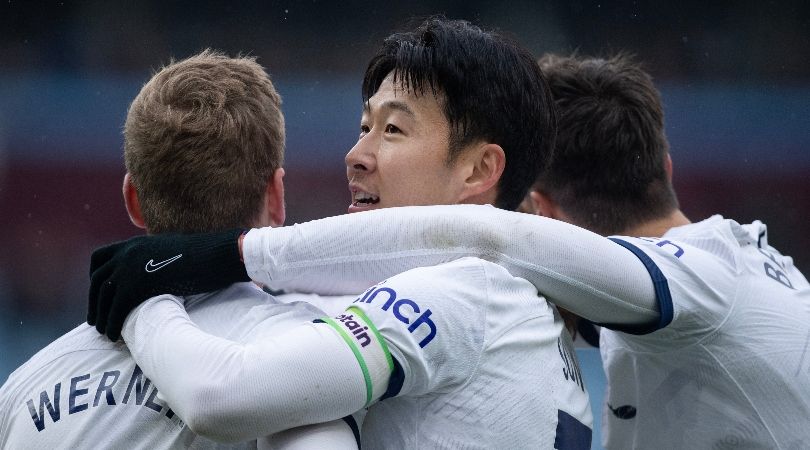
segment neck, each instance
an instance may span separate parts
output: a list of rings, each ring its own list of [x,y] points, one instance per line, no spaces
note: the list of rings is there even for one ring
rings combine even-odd
[[[624,230],[620,234],[628,236],[647,237],[661,237],[670,229],[674,227],[690,224],[691,222],[679,209],[675,209],[669,215],[659,218],[651,220]]]

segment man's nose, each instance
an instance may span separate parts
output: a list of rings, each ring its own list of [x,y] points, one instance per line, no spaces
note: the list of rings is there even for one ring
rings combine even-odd
[[[366,172],[374,170],[374,154],[371,148],[371,139],[368,139],[368,135],[360,139],[346,155],[345,160],[346,167],[349,174],[356,172]]]

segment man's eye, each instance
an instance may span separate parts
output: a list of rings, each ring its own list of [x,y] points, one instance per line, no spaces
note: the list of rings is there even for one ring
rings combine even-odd
[[[395,126],[391,124],[387,124],[389,125],[386,125],[385,132],[388,133],[400,133],[401,131],[400,129]]]
[[[360,128],[360,137],[362,137],[367,134],[370,130],[370,128],[366,125],[361,125]]]

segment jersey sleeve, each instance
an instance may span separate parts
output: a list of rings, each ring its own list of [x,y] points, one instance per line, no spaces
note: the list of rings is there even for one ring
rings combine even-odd
[[[160,391],[161,395],[176,413],[195,432],[218,441],[231,442],[257,438],[295,427],[339,419],[357,411],[368,403],[368,383],[352,351],[334,329],[323,323],[305,323],[280,334],[262,333],[261,339],[244,343],[227,340],[202,331],[190,320],[179,299],[171,296],[160,296],[146,302],[127,317],[122,334],[135,360]],[[374,373],[377,385],[387,385],[389,372]]]
[[[343,420],[338,420],[299,427],[277,433],[260,440],[256,443],[258,450],[298,450],[321,449],[334,449],[355,450],[360,449],[359,430],[352,416],[348,416]]]
[[[413,268],[439,264],[471,255],[502,265],[514,276],[528,280],[551,301],[576,314],[595,322],[638,325],[658,321],[659,313],[654,286],[644,265],[631,253],[608,239],[573,225],[533,215],[511,212],[484,205],[443,205],[383,209],[327,218],[289,227],[253,229],[244,237],[243,252],[247,271],[254,280],[276,289],[332,294],[347,294],[359,292],[379,281]]]
[[[483,349],[488,299],[487,278],[479,259],[466,258],[458,261],[438,266],[414,269],[395,276],[370,288],[349,307],[343,317],[359,318],[374,332],[383,336],[391,354],[394,366],[393,374],[383,398],[400,395],[417,395],[449,391],[463,384],[473,373]]]
[[[727,293],[735,291],[736,269],[728,258],[720,258],[706,250],[675,239],[661,238],[637,238],[619,236],[610,238],[640,259],[648,271],[655,287],[656,299],[661,314],[658,321],[648,326],[636,327],[613,324],[605,325],[610,329],[636,335],[649,335],[645,339],[652,341],[657,339],[670,342],[674,339],[697,339],[717,328],[728,314],[734,297]]]

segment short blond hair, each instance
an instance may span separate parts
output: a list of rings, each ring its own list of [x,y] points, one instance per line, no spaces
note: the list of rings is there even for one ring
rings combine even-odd
[[[124,152],[126,166],[137,192],[145,224],[149,232],[199,232],[249,226],[259,213],[268,181],[283,163],[285,136],[280,97],[264,69],[251,57],[231,58],[210,49],[178,62],[172,62],[158,71],[144,86],[130,106],[124,130]]]

